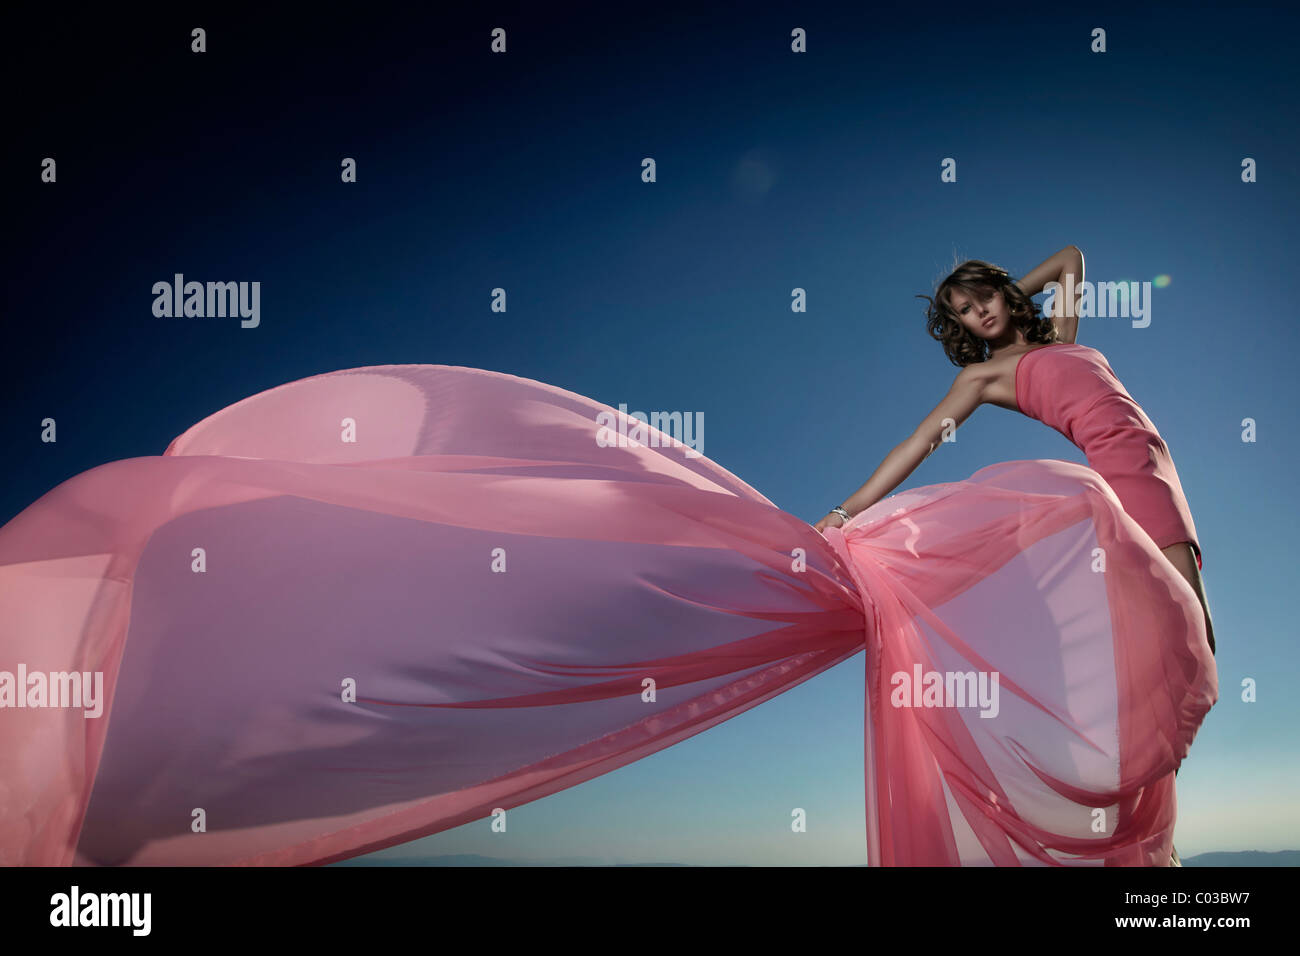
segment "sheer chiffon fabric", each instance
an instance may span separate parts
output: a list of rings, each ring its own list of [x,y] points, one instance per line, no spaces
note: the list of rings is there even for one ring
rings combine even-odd
[[[1176,810],[1173,775],[1218,691],[1198,599],[1094,471],[1067,461],[1001,462],[963,480],[894,494],[825,537],[719,466],[662,435],[593,400],[538,382],[470,368],[405,364],[345,370],[286,384],[233,404],[182,433],[162,455],[110,462],[62,482],[0,529],[0,862],[11,865],[295,865],[333,862],[475,821],[586,781],[706,730],[865,651],[866,861],[872,865],[1168,865]],[[31,673],[103,673],[102,715],[41,699],[16,679]],[[970,706],[898,684],[928,674],[983,676],[996,705]],[[610,447],[621,422],[634,443]]]

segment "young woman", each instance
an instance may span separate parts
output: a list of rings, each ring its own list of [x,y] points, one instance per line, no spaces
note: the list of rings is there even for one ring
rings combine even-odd
[[[871,506],[898,486],[941,444],[945,428],[958,428],[982,404],[992,404],[1028,415],[1058,430],[1083,451],[1091,467],[1106,479],[1129,513],[1144,528],[1194,590],[1202,606],[1211,650],[1215,648],[1211,617],[1200,570],[1202,563],[1194,526],[1169,450],[1156,428],[1112,372],[1102,353],[1077,343],[1077,302],[1061,302],[1058,319],[1043,317],[1030,297],[1044,290],[1049,280],[1082,288],[1085,258],[1077,247],[1069,246],[1044,261],[1023,278],[1013,282],[1005,271],[978,259],[965,262],[939,284],[927,313],[929,334],[942,343],[950,360],[961,368],[946,396],[907,439],[893,449],[862,487],[815,525],[820,532]],[[1029,353],[1051,348],[1058,354],[1025,360]]]
[[[893,449],[862,487],[815,525],[818,530],[839,526],[892,492],[941,444],[945,430],[959,427],[980,405],[989,404],[1019,412],[1055,428],[1084,452],[1091,467],[1106,480],[1129,514],[1147,532],[1176,570],[1189,582],[1201,605],[1210,649],[1215,650],[1212,622],[1201,574],[1201,554],[1194,525],[1168,448],[1154,425],[1115,376],[1102,352],[1076,343],[1079,305],[1057,292],[1056,319],[1043,316],[1030,297],[1044,290],[1049,281],[1081,290],[1084,279],[1084,254],[1075,246],[1067,246],[1014,282],[1003,269],[979,260],[966,261],[939,283],[927,310],[929,334],[941,343],[949,359],[961,369],[945,397],[907,439]],[[1174,850],[1172,865],[1181,865]]]

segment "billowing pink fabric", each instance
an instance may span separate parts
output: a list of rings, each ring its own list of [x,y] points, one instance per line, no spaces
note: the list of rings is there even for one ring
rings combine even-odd
[[[991,465],[964,481],[913,489],[888,498],[825,537],[720,467],[680,446],[601,447],[598,402],[538,382],[458,366],[398,365],[346,370],[293,382],[231,405],[178,436],[163,456],[111,461],[60,484],[0,529],[0,671],[103,671],[106,703],[99,719],[74,708],[0,708],[0,863],[121,865],[316,864],[339,860],[471,822],[580,783],[708,729],[866,650],[867,861],[873,865],[1167,865],[1175,816],[1174,773],[1218,691],[1198,600],[1093,470],[1060,460]],[[893,675],[998,671],[997,716],[968,707],[894,706]],[[207,832],[190,829],[201,807]]]

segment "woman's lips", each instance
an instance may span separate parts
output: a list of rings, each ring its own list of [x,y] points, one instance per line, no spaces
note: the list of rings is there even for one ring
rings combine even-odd
[[[991,327],[994,323],[995,319],[991,317],[985,320],[982,324],[985,328]]]

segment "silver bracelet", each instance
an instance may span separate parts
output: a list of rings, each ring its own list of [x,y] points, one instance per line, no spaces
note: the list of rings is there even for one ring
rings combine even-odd
[[[838,507],[831,509],[831,513],[839,514],[846,521],[852,520],[852,517],[844,508],[836,506]]]

